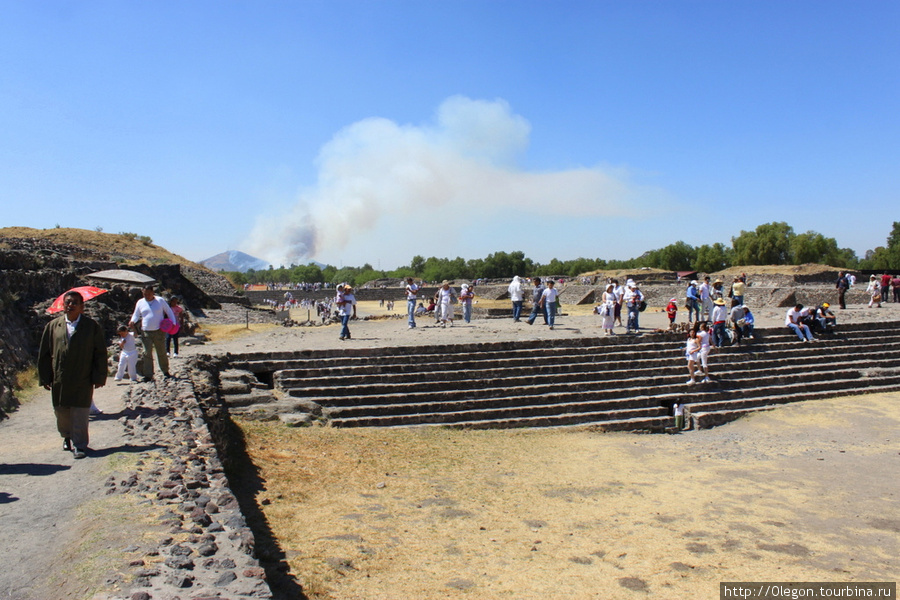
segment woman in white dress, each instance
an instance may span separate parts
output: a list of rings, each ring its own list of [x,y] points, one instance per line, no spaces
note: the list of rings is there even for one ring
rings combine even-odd
[[[452,327],[453,322],[454,310],[453,306],[457,301],[457,292],[450,286],[449,281],[444,280],[437,293],[438,297],[438,304],[440,316],[440,322],[445,328],[448,321]]]
[[[615,305],[617,296],[614,291],[615,287],[613,284],[609,284],[602,296],[602,303],[600,307],[600,313],[603,319],[602,324],[603,329],[607,335],[613,335],[613,330],[615,318]]]

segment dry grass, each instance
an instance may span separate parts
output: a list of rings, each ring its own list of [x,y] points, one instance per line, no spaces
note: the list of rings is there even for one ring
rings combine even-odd
[[[648,436],[552,430],[460,431],[432,428],[389,430],[291,429],[272,423],[243,422],[249,453],[264,477],[266,489],[258,499],[293,571],[311,598],[357,599],[434,598],[633,598],[635,594],[660,598],[716,597],[719,581],[892,581],[900,574],[900,518],[895,500],[898,453],[891,441],[899,424],[893,407],[900,396],[895,394],[797,404],[713,430],[674,436]]]
[[[133,256],[133,259],[117,261],[124,265],[154,262],[184,264],[195,268],[204,269],[202,266],[153,244],[149,244],[117,234],[72,228],[36,229],[25,227],[0,227],[0,237],[19,238],[34,238],[50,240],[55,243],[68,244],[107,254],[111,256]]]
[[[206,336],[210,342],[224,342],[234,340],[248,335],[262,333],[276,329],[279,325],[272,323],[252,323],[248,325],[244,324],[205,324],[199,332]]]

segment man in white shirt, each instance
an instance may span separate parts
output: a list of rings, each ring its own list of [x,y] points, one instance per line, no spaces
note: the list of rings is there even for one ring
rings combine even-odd
[[[814,341],[814,338],[808,326],[802,323],[804,306],[798,303],[795,307],[788,310],[786,316],[785,325],[795,333],[802,342]]]
[[[699,288],[699,295],[702,311],[702,316],[703,320],[709,320],[712,312],[714,308],[714,304],[711,295],[710,277],[706,276],[703,283]]]
[[[140,334],[143,347],[143,374],[146,380],[152,380],[154,367],[152,353],[155,348],[160,369],[164,376],[170,377],[168,359],[165,350],[165,333],[159,329],[164,316],[174,323],[178,322],[168,303],[161,298],[155,297],[153,285],[147,284],[142,291],[143,297],[136,303],[134,312],[128,327],[132,330],[137,322],[141,320],[141,330]]]
[[[551,330],[554,328],[556,309],[556,303],[559,293],[559,292],[555,287],[555,283],[553,279],[547,279],[547,287],[543,290],[540,301],[540,305],[546,315],[547,321]]]
[[[406,291],[408,314],[408,328],[412,329],[416,327],[415,316],[417,295],[419,288],[414,282],[413,277],[408,277],[407,280]]]

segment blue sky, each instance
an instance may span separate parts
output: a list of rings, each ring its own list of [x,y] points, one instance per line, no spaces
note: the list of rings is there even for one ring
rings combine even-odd
[[[797,233],[815,230],[860,254],[884,243],[894,220],[900,220],[900,3],[887,1],[623,2],[402,1],[244,2],[0,1],[0,226],[71,227],[148,235],[158,244],[195,261],[235,248],[280,264],[318,262],[389,269],[408,263],[413,255],[476,258],[495,252],[520,250],[539,262],[580,257],[625,259],[680,240],[695,246],[724,241],[766,222],[787,221]]]

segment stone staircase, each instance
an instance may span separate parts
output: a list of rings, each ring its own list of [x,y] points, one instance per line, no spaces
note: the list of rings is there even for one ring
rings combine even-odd
[[[231,356],[219,392],[233,412],[294,423],[324,422],[336,427],[443,426],[465,428],[556,427],[588,426],[604,430],[670,431],[674,427],[673,404],[685,405],[687,427],[710,427],[752,412],[788,402],[900,389],[900,322],[840,326],[838,333],[804,344],[785,328],[758,329],[756,339],[714,351],[710,358],[711,383],[688,386],[683,336],[670,334],[416,347],[353,349]]]

